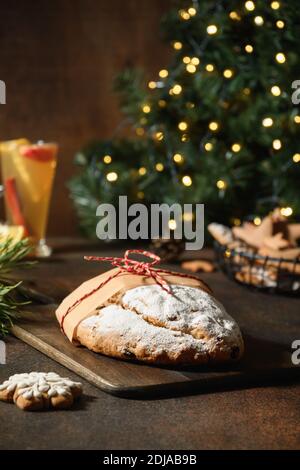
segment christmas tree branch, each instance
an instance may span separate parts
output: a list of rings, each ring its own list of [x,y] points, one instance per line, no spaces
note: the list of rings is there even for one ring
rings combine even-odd
[[[21,298],[19,289],[21,286],[21,282],[14,283],[11,278],[11,273],[13,269],[32,265],[34,263],[25,260],[26,255],[30,252],[31,248],[27,240],[21,240],[16,243],[12,239],[8,239],[4,243],[0,244],[0,337],[4,336],[8,333],[10,328],[17,317],[19,313],[20,308],[29,302]]]

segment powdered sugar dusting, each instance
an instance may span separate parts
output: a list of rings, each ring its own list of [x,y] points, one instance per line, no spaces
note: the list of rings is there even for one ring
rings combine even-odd
[[[173,296],[166,292],[158,285],[150,285],[135,288],[127,291],[119,301],[120,305],[112,304],[99,310],[98,314],[85,319],[78,327],[78,340],[95,350],[119,357],[134,357],[144,360],[164,360],[164,356],[169,360],[176,361],[177,357],[181,362],[185,360],[189,361],[207,362],[209,357],[216,351],[231,354],[232,348],[242,352],[243,342],[239,328],[235,321],[228,315],[223,306],[216,301],[212,296],[199,289],[186,286],[171,285]]]
[[[190,333],[196,330],[205,332],[207,336],[211,337],[228,338],[232,337],[233,340],[240,336],[240,331],[235,321],[228,315],[223,306],[219,303],[209,294],[199,289],[193,287],[174,285],[171,286],[173,294],[172,296],[156,285],[138,287],[127,291],[123,297],[122,302],[125,308],[132,309],[142,316],[143,318],[171,329]]]
[[[129,347],[136,344],[150,353],[159,354],[168,353],[179,354],[187,350],[194,350],[195,354],[199,353],[202,354],[209,349],[209,344],[201,340],[197,340],[187,334],[155,326],[143,320],[143,318],[130,310],[126,310],[117,305],[111,305],[102,309],[98,315],[89,317],[82,322],[80,327],[90,329],[92,334],[99,333],[104,336],[108,334],[112,334],[116,336],[122,337],[122,344],[128,344]]]

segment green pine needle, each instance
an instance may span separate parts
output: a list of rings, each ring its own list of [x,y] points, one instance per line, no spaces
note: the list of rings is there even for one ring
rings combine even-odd
[[[22,300],[18,291],[18,288],[22,282],[14,283],[10,276],[13,269],[32,265],[33,263],[24,259],[31,249],[28,240],[22,240],[16,243],[11,239],[9,239],[0,245],[0,337],[7,335],[11,327],[19,314],[21,306],[28,303]]]

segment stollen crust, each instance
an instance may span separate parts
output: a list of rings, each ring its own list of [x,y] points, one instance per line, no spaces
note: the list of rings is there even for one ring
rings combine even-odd
[[[105,355],[127,360],[136,360],[154,364],[171,365],[187,365],[230,362],[238,360],[242,356],[244,348],[242,336],[238,325],[227,313],[222,305],[215,300],[213,296],[199,288],[180,285],[171,285],[173,296],[156,285],[144,285],[126,291],[110,299],[106,306],[99,309],[97,313],[83,320],[77,328],[77,339],[81,344],[94,351]]]

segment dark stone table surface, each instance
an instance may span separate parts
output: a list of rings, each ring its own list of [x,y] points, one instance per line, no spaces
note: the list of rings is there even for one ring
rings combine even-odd
[[[162,399],[138,400],[119,398],[106,394],[80,378],[84,385],[85,396],[72,410],[30,413],[21,411],[13,405],[0,402],[0,449],[178,449],[296,449],[300,447],[300,384],[294,383],[194,395]],[[54,371],[65,376],[78,380],[77,376],[19,340],[9,336],[7,340],[7,365],[0,365],[0,383],[13,373],[36,370],[41,371]],[[267,315],[272,315],[272,305],[277,301],[284,312],[284,306],[291,302],[293,310],[300,312],[300,300],[281,298],[277,299],[266,297],[266,306],[270,305]],[[228,290],[232,284],[220,272],[201,276],[215,285],[219,285]],[[62,260],[66,257],[81,259],[80,244],[77,248],[67,254],[57,252],[56,258]],[[49,274],[55,269],[55,263],[49,262]],[[242,302],[244,291],[244,287],[238,287]],[[252,295],[255,303],[256,296],[264,295],[256,293]],[[204,256],[208,257],[212,254],[206,252]],[[110,248],[105,255],[114,251]]]

